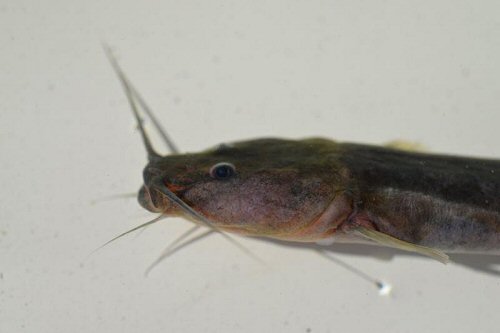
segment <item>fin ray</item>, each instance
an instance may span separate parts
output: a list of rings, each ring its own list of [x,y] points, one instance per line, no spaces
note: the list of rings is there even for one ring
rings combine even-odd
[[[430,257],[444,264],[449,263],[449,256],[443,252],[439,250],[432,248],[428,247],[407,242],[396,238],[381,232],[374,230],[362,226],[358,226],[353,229],[354,232],[363,237],[371,240],[382,245],[410,252],[421,254],[425,256]]]

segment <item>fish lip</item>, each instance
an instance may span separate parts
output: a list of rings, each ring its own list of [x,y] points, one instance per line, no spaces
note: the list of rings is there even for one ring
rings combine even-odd
[[[157,195],[152,196],[151,192],[148,186],[144,185],[140,188],[138,195],[138,201],[141,206],[145,209],[151,212],[155,213],[159,213],[164,211],[164,209],[161,209],[159,203],[157,199]]]
[[[145,184],[140,188],[138,195],[138,201],[141,206],[145,209],[151,212],[156,213],[161,213],[166,214],[171,213],[175,213],[175,206],[168,197],[163,194],[153,186],[149,186]],[[165,186],[170,190],[178,197],[182,200],[182,195],[187,187],[183,185],[174,184],[170,184],[165,182]]]

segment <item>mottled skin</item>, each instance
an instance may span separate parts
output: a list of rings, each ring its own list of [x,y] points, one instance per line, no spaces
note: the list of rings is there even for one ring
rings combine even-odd
[[[500,161],[464,158],[407,152],[383,147],[338,143],[323,139],[298,140],[261,139],[220,146],[215,149],[193,154],[172,155],[150,162],[144,171],[144,185],[139,194],[139,201],[147,209],[172,215],[183,215],[183,211],[175,207],[160,193],[151,189],[151,178],[161,176],[165,185],[180,198],[211,221],[218,228],[247,235],[308,242],[334,237],[344,238],[358,225],[371,228],[405,241],[448,251],[497,251],[500,247]],[[229,162],[235,165],[237,173],[228,179],[214,179],[208,171],[218,162]]]

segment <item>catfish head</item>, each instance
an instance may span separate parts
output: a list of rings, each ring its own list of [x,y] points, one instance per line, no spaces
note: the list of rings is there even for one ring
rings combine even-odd
[[[192,154],[181,154],[156,119],[152,111],[131,84],[108,49],[106,49],[110,61],[119,77],[136,120],[146,149],[149,162],[143,172],[144,184],[139,192],[138,200],[143,207],[162,216],[182,216],[216,230],[223,230],[248,235],[302,241],[313,241],[330,236],[341,223],[352,213],[351,199],[346,195],[349,177],[337,163],[337,143],[321,139],[300,140],[260,139],[219,146],[214,149]],[[155,151],[143,126],[136,102],[149,117],[171,151],[172,155],[162,156]]]
[[[212,149],[198,153],[155,156],[144,169],[144,184],[139,192],[138,199],[141,205],[148,210],[171,216],[183,216],[197,222],[190,212],[174,201],[172,194],[190,208],[206,218],[215,227],[222,230],[253,236],[262,236],[283,239],[304,241],[327,237],[335,231],[336,226],[346,219],[351,211],[351,205],[345,194],[348,179],[334,163],[336,143],[327,140],[313,139],[296,141],[277,139],[257,139],[228,145],[224,144]]]

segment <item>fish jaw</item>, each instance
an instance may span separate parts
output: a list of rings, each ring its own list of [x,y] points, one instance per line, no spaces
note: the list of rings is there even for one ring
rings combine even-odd
[[[241,225],[217,223],[214,225],[220,230],[231,233],[249,237],[261,237],[288,241],[308,243],[313,242],[318,242],[338,237],[337,232],[342,235],[342,225],[349,220],[352,215],[353,210],[352,199],[344,194],[336,196],[330,203],[325,210],[303,227],[296,230],[279,233],[269,233],[253,230]],[[200,223],[191,219],[180,211],[179,215],[190,220],[195,223]]]
[[[154,213],[160,213],[171,216],[175,215],[179,209],[173,205],[171,201],[162,194],[156,190],[145,185],[143,185],[139,190],[137,198],[140,205],[147,210]]]
[[[144,185],[143,185],[140,189],[138,193],[137,199],[140,205],[145,209],[151,212],[156,213],[161,212],[161,210],[154,203],[152,199],[151,193],[149,189],[149,188]]]

